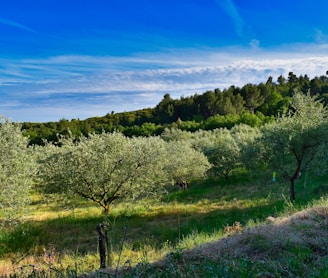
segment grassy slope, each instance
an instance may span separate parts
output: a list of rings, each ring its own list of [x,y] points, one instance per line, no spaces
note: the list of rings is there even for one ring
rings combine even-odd
[[[270,241],[260,235],[246,237],[240,242],[249,243],[250,247],[247,252],[233,253],[226,252],[218,256],[204,256],[197,248],[202,244],[208,242],[216,242],[224,237],[247,227],[257,227],[269,217],[274,219],[287,213],[294,212],[302,208],[310,201],[328,193],[327,185],[324,178],[315,180],[305,176],[297,182],[297,204],[291,207],[282,196],[288,196],[288,185],[283,183],[271,184],[270,175],[254,178],[239,173],[228,182],[220,179],[212,179],[192,184],[187,191],[173,191],[162,200],[118,205],[113,208],[109,222],[109,237],[112,250],[112,268],[115,272],[117,267],[130,268],[124,275],[132,278],[137,272],[139,276],[148,277],[149,273],[158,273],[157,277],[212,277],[226,273],[226,277],[248,277],[266,269],[262,264],[267,264],[267,271],[287,276],[292,274],[297,276],[298,271],[320,272],[324,273],[325,269],[319,264],[314,267],[310,256],[313,250],[306,245],[290,245],[289,249],[294,256],[294,261],[285,260],[286,268],[273,256],[266,256],[263,250],[268,249],[274,254],[280,254],[279,246],[270,249]],[[96,225],[104,221],[104,217],[99,209],[86,203],[69,211],[59,202],[52,202],[41,199],[36,199],[31,209],[31,214],[25,224],[13,230],[3,230],[1,234],[0,251],[1,258],[0,267],[0,274],[19,273],[30,273],[34,270],[42,270],[60,272],[72,277],[74,273],[84,273],[98,268],[97,241]],[[320,260],[327,260],[327,249],[322,249]],[[294,269],[285,270],[289,263],[295,264]],[[147,263],[161,261],[154,268]],[[168,253],[172,255],[168,260],[162,260]],[[258,250],[264,254],[257,258]],[[307,266],[306,261],[311,262],[311,266]],[[287,256],[292,257],[285,249]],[[235,250],[237,245],[231,245]],[[326,244],[327,240],[320,243]],[[238,246],[242,246],[239,241]]]
[[[328,277],[328,201],[323,201],[314,207],[283,217],[276,218],[270,217],[268,223],[256,226],[251,228],[247,227],[243,229],[238,224],[228,228],[230,236],[204,244],[190,250],[173,252],[162,261],[129,270],[122,270],[121,277],[150,277],[152,273],[157,273],[157,277]]]

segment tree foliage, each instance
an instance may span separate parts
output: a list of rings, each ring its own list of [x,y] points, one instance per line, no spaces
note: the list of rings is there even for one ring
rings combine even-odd
[[[28,138],[24,137],[21,131],[21,125],[12,122],[2,117],[1,116],[0,133],[0,207],[6,219],[11,223],[17,222],[22,215],[26,212],[30,199],[30,190],[34,180],[36,172],[36,166],[32,148],[28,148]]]
[[[210,162],[214,165],[213,168],[214,172],[219,175],[223,175],[227,181],[230,174],[233,170],[237,168],[241,161],[240,158],[240,149],[231,133],[231,131],[226,129],[216,130],[213,134],[216,137],[213,141],[212,145],[208,145],[204,150],[205,155],[208,157]]]
[[[327,139],[328,132],[327,111],[321,102],[315,97],[313,97],[309,94],[295,93],[292,99],[291,110],[286,114],[278,118],[275,122],[265,125],[262,129],[262,135],[261,139],[262,145],[262,154],[261,161],[267,162],[270,167],[284,178],[289,181],[290,187],[290,200],[295,201],[295,193],[294,184],[295,180],[303,171],[314,170],[314,165],[318,165],[318,161],[323,162],[326,160],[318,159],[327,154]]]
[[[167,143],[168,158],[168,162],[166,167],[166,171],[169,175],[170,179],[174,182],[185,182],[189,183],[193,180],[205,177],[206,173],[211,167],[210,163],[205,155],[191,146],[189,141],[179,140],[177,141],[171,141]]]
[[[260,128],[251,126],[246,124],[240,124],[234,126],[231,130],[231,134],[235,141],[239,149],[239,153],[240,165],[251,171],[255,169],[258,164],[257,155],[259,150],[257,142],[259,137],[261,137],[261,133]]]
[[[207,171],[209,164],[204,156],[190,147],[181,143],[177,146],[166,142],[158,137],[127,137],[120,133],[113,133],[91,134],[87,137],[80,137],[78,141],[73,138],[62,139],[60,147],[47,146],[49,155],[42,162],[43,171],[42,175],[45,187],[52,191],[56,191],[75,194],[92,201],[103,207],[108,214],[110,206],[114,201],[129,200],[150,196],[155,196],[164,192],[166,186],[180,178],[184,180],[201,176]]]
[[[58,141],[57,134],[67,134],[68,129],[76,136],[87,135],[93,133],[112,132],[118,130],[128,136],[147,136],[160,135],[166,127],[176,127],[191,131],[202,129],[213,129],[223,127],[230,128],[234,125],[251,120],[253,124],[262,125],[270,119],[288,111],[292,95],[296,89],[304,94],[310,90],[312,95],[320,96],[328,104],[328,76],[324,75],[311,79],[306,75],[297,76],[290,71],[287,78],[280,76],[275,83],[271,76],[267,81],[256,84],[247,84],[241,87],[231,86],[223,90],[217,89],[207,91],[202,94],[196,94],[178,99],[173,99],[169,94],[165,94],[162,100],[153,108],[147,108],[135,111],[116,113],[112,112],[102,117],[94,117],[83,120],[76,119],[68,120],[62,119],[58,122],[38,123],[23,123],[24,134],[30,136],[30,144],[42,144],[44,139],[51,141]],[[257,115],[251,119],[251,114]]]

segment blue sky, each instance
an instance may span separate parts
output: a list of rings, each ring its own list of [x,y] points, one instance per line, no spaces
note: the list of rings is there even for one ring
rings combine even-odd
[[[265,82],[270,75],[275,80],[280,75],[287,76],[291,70],[296,74],[306,74],[310,77],[324,75],[328,69],[328,2],[324,0],[308,1],[254,0],[66,0],[12,0],[0,2],[0,114],[14,121],[25,122],[41,122],[89,118],[113,112],[131,111],[155,106],[168,92],[174,99],[217,88],[224,89],[231,85],[242,86],[248,83]]]

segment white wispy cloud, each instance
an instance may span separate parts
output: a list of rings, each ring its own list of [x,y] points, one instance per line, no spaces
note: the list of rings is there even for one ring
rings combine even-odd
[[[327,45],[311,46],[312,52],[303,47],[304,51],[273,51],[269,52],[258,49],[254,51],[237,49],[233,51],[229,50],[229,56],[225,50],[201,51],[188,51],[172,53],[153,54],[133,57],[58,56],[45,59],[13,60],[1,59],[0,64],[0,92],[2,99],[0,106],[0,113],[19,121],[56,121],[62,118],[84,118],[104,115],[110,112],[131,111],[148,107],[154,107],[162,98],[164,94],[170,93],[173,98],[178,98],[204,92],[217,88],[224,89],[231,85],[242,86],[247,83],[254,83],[265,82],[270,75],[275,81],[280,75],[287,76],[290,71],[298,75],[303,74],[313,77],[325,74],[328,68]]]
[[[216,0],[216,1],[219,5],[228,15],[231,19],[235,27],[236,32],[239,37],[243,37],[244,33],[244,27],[245,23],[238,10],[236,6],[233,1],[234,0]]]
[[[34,34],[39,34],[38,32],[32,29],[25,25],[18,23],[18,22],[3,18],[4,17],[0,17],[0,24],[2,24],[17,28]]]

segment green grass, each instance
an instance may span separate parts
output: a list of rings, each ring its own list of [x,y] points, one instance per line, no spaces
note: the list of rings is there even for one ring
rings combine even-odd
[[[238,227],[254,227],[264,222],[269,216],[276,217],[301,210],[314,200],[320,203],[320,197],[328,193],[327,177],[317,178],[306,176],[296,182],[296,204],[289,204],[288,199],[288,183],[271,183],[270,176],[263,173],[261,177],[251,177],[244,173],[237,173],[228,181],[217,177],[192,183],[187,191],[173,190],[161,200],[150,200],[133,203],[118,204],[113,206],[110,217],[106,218],[100,209],[86,202],[74,204],[75,208],[70,210],[58,199],[48,201],[37,195],[31,209],[31,214],[22,225],[12,229],[2,228],[0,239],[0,273],[9,274],[20,273],[20,277],[51,277],[72,277],[99,269],[99,260],[97,251],[98,239],[96,229],[97,224],[105,221],[109,223],[108,233],[111,250],[111,264],[113,271],[119,268],[128,269],[123,276],[130,277],[155,277],[254,277],[261,272],[265,278],[265,271],[288,277],[297,276],[311,260],[311,248],[307,246],[291,246],[284,250],[289,258],[288,269],[282,270],[276,261],[268,259],[260,261],[245,257],[236,257],[233,261],[230,256],[212,260],[198,258],[194,261],[184,261],[181,254],[201,244],[219,239],[234,232]],[[324,267],[327,262],[327,252],[311,270],[314,277],[328,277],[328,270]],[[270,242],[260,236],[252,239],[251,245],[259,253],[270,248]],[[167,253],[173,256],[166,260],[165,267],[150,264],[166,257]],[[307,267],[311,269],[310,262]],[[41,276],[41,271],[46,276]]]

